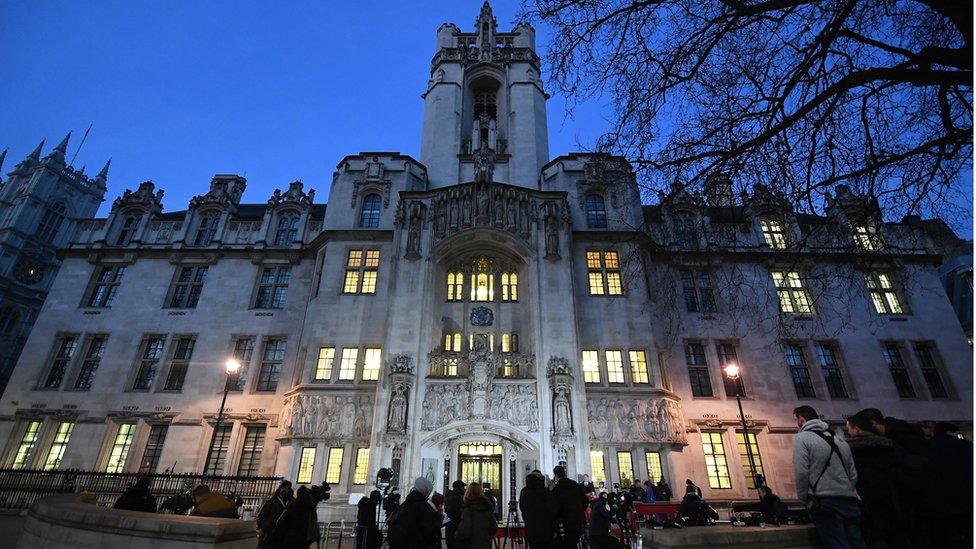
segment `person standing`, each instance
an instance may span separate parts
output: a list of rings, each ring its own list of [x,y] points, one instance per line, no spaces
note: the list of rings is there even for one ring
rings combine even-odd
[[[587,505],[587,500],[580,484],[566,477],[566,472],[564,466],[556,466],[553,470],[556,483],[552,491],[552,498],[556,532],[554,548],[559,549],[575,549],[583,532],[584,526],[584,516]]]
[[[381,543],[380,536],[380,532],[377,526],[377,509],[382,497],[381,493],[377,490],[373,490],[368,497],[365,496],[361,498],[357,505],[356,549],[378,549]]]
[[[388,520],[388,540],[391,549],[427,549],[436,547],[440,540],[440,533],[442,522],[442,515],[430,505],[428,500],[433,490],[433,484],[425,477],[419,477],[415,480],[413,488],[403,501],[395,515]]]
[[[276,549],[307,549],[312,543],[316,543],[320,538],[319,526],[317,521],[316,502],[310,490],[303,485],[297,490],[296,497],[286,508],[279,518],[274,529],[272,540],[275,544]]]
[[[694,494],[700,499],[702,498],[702,492],[700,488],[690,479],[686,479],[686,486],[685,495]]]
[[[799,431],[793,438],[793,460],[798,498],[806,503],[809,513],[823,544],[830,548],[866,548],[861,536],[859,525],[860,514],[856,490],[857,474],[850,448],[844,440],[837,438],[811,406],[800,406],[793,411]]]
[[[655,486],[655,500],[663,502],[670,502],[673,496],[672,490],[670,486],[664,478],[661,478]]]
[[[124,491],[115,502],[113,506],[114,509],[153,513],[157,513],[157,505],[155,497],[152,494],[150,488],[150,478],[142,476],[131,486]]]
[[[533,472],[525,477],[525,486],[521,491],[519,497],[519,507],[525,527],[525,537],[529,549],[549,549],[552,545],[554,532],[553,528],[552,495],[545,487],[545,479],[540,472]]]
[[[212,491],[208,485],[204,484],[199,484],[190,492],[195,504],[189,514],[192,516],[199,516],[215,518],[238,518],[235,504],[223,495]]]
[[[452,485],[452,489],[445,494],[444,512],[449,520],[445,528],[445,536],[448,549],[454,549],[459,547],[453,536],[457,530],[463,508],[463,502],[466,484],[460,480],[456,480]]]
[[[614,514],[610,507],[609,500],[610,496],[605,492],[601,492],[598,498],[593,501],[590,506],[590,510],[589,529],[588,534],[590,547],[594,549],[622,549],[622,546],[618,540],[611,535],[610,531],[612,522],[616,522]]]
[[[271,549],[276,546],[270,542],[275,525],[287,506],[292,500],[292,485],[290,481],[285,480],[280,483],[278,488],[272,496],[262,506],[259,511],[256,521],[257,528],[259,532],[258,539],[258,549]]]
[[[461,518],[455,535],[455,539],[459,546],[472,549],[491,549],[494,536],[497,529],[497,523],[490,502],[485,496],[480,484],[472,482],[467,487],[464,497],[464,503]]]

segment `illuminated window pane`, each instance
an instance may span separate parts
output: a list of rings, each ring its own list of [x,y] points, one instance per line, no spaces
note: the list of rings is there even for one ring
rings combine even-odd
[[[367,348],[365,352],[362,380],[377,380],[381,365],[381,348]]]
[[[613,350],[609,350],[605,352],[608,375],[608,383],[624,383],[624,376],[621,351]]]
[[[315,374],[315,380],[330,380],[332,376],[332,372],[335,353],[335,347],[320,347],[318,355]]]
[[[809,297],[798,272],[794,271],[773,271],[772,274],[780,303],[781,312],[788,313],[810,314],[814,311],[809,301]]]
[[[347,267],[353,268],[357,268],[362,266],[363,256],[363,250],[349,250],[347,260]]]
[[[518,301],[518,274],[514,273],[504,273],[501,275],[502,287],[502,301]]]
[[[604,295],[604,291],[603,276],[601,272],[590,272],[588,275],[590,295]]]
[[[448,286],[447,291],[447,301],[461,301],[463,297],[463,286],[464,274],[460,272],[453,272],[448,273],[447,282]]]
[[[746,485],[749,489],[755,489],[755,479],[752,475],[749,458],[749,454],[751,451],[752,459],[752,463],[755,467],[756,474],[765,477],[762,464],[762,461],[755,433],[748,433],[749,447],[747,451],[744,437],[742,432],[737,432],[736,437],[740,458],[743,468]]]
[[[727,461],[724,448],[721,431],[702,431],[701,436],[705,458],[706,470],[710,488],[717,489],[731,489],[731,484]]]
[[[367,469],[368,467],[370,448],[361,448],[357,450],[354,472],[353,484],[358,485],[366,484]]]
[[[21,469],[25,466],[36,443],[42,423],[41,421],[31,421],[27,426],[26,430],[19,445],[11,467],[14,469]]]
[[[600,253],[599,251],[586,251],[587,267],[589,269],[598,269],[602,268],[602,263]]]
[[[617,251],[604,251],[604,266],[608,269],[614,269],[619,268],[619,259]]]
[[[340,481],[341,468],[343,459],[344,449],[340,447],[334,447],[329,449],[328,460],[326,468],[326,476],[325,481],[334,484]]]
[[[472,275],[472,301],[477,301],[481,302],[493,300],[493,275],[488,273],[477,273]]]
[[[633,383],[649,383],[649,379],[645,353],[644,351],[629,351],[629,358],[631,370],[631,378]]]
[[[379,266],[380,254],[380,250],[366,250],[365,257],[365,266],[368,268],[376,268]]]
[[[106,472],[111,473],[119,473],[123,471],[128,452],[131,446],[132,441],[135,428],[134,424],[125,423],[119,425],[108,460]]]
[[[372,294],[376,292],[377,271],[373,270],[364,270],[363,275],[362,286],[361,293],[366,294]]]
[[[863,225],[857,225],[853,228],[855,242],[861,249],[868,251],[875,251],[880,249],[884,245],[874,226]]]
[[[506,353],[511,352],[510,334],[503,332],[501,340],[501,352]]]
[[[634,474],[632,459],[632,454],[628,451],[617,451],[617,463],[620,476],[620,484],[622,488],[628,488],[633,484]]]
[[[316,447],[304,447],[302,450],[296,480],[298,484],[312,484],[315,457],[316,451]]]
[[[608,295],[622,295],[622,287],[621,276],[619,272],[607,272],[607,277]]]
[[[885,273],[868,273],[864,275],[870,292],[871,298],[876,310],[880,314],[902,314],[904,311],[897,292],[893,286],[889,275]]]
[[[582,353],[582,366],[585,383],[600,383],[601,379],[598,358],[598,351],[592,350],[584,350]]]
[[[769,247],[777,249],[785,249],[787,246],[786,240],[780,222],[776,220],[761,220],[760,223],[763,235],[766,243]]]
[[[651,482],[655,484],[663,478],[663,470],[661,456],[659,452],[647,451],[649,452],[645,452],[645,456],[648,469],[648,477]]]
[[[343,348],[342,351],[338,379],[343,380],[352,380],[355,378],[356,366],[358,355],[358,348]]]
[[[74,423],[69,421],[64,421],[60,423],[46,460],[45,459],[44,470],[53,470],[59,468],[64,453],[73,428]]]
[[[359,271],[355,270],[347,270],[345,276],[343,291],[345,293],[357,293],[358,287],[359,275]]]
[[[599,450],[591,450],[590,454],[591,466],[591,479],[595,486],[599,486],[601,482],[606,483],[606,473],[604,457],[604,452]]]

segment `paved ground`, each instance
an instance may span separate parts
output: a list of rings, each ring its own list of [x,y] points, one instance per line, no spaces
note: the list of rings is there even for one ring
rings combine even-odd
[[[25,517],[20,515],[0,515],[0,546],[12,548],[15,547],[20,534],[20,529]]]

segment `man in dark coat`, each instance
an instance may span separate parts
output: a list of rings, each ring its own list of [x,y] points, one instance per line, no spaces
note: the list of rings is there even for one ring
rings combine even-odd
[[[454,549],[458,546],[454,538],[461,516],[463,505],[464,492],[466,485],[462,480],[456,480],[452,485],[452,489],[445,494],[444,512],[449,520],[445,528],[445,536],[448,549]]]
[[[432,506],[428,500],[433,489],[432,483],[424,477],[419,477],[415,480],[413,490],[407,495],[396,514],[388,521],[388,539],[391,549],[427,549],[438,546],[440,539],[440,532],[442,521],[442,515]]]
[[[545,479],[540,472],[533,472],[525,477],[525,486],[521,491],[519,497],[519,507],[525,527],[525,536],[529,549],[550,549],[554,535],[553,524],[552,493],[545,488]]]
[[[257,527],[259,531],[258,542],[258,549],[275,548],[275,544],[270,541],[271,535],[278,520],[287,506],[292,500],[292,485],[290,481],[284,480],[272,496],[264,503],[259,511],[256,521]]]
[[[116,509],[154,513],[158,510],[156,500],[150,490],[150,479],[147,477],[140,477],[135,484],[126,489],[115,502],[113,506]]]
[[[957,534],[958,536],[954,541],[959,547],[972,547],[973,519],[973,497],[974,447],[971,441],[961,439],[953,434],[958,430],[955,425],[944,422],[934,424],[934,434],[929,440],[932,451],[941,470],[943,480],[953,479],[952,489],[942,492],[946,498],[945,508],[952,524],[956,525],[948,535]]]
[[[382,498],[381,493],[377,490],[373,490],[368,497],[365,496],[361,498],[357,505],[356,549],[377,549],[381,543],[379,530],[377,526],[377,508]]]
[[[655,491],[654,495],[656,501],[665,502],[669,502],[673,497],[672,489],[665,479],[661,478],[655,486]]]
[[[906,506],[907,500],[902,498],[910,489],[900,474],[903,449],[890,440],[858,426],[859,418],[856,414],[847,420],[847,441],[858,473],[856,486],[861,502],[861,531],[865,542],[869,547],[908,548],[912,546],[908,529],[913,519]]]
[[[552,490],[552,498],[556,532],[556,541],[554,547],[558,549],[575,549],[584,530],[585,512],[588,502],[579,483],[567,478],[565,468],[557,465],[553,470],[556,483]]]
[[[609,495],[605,492],[601,492],[598,498],[590,505],[589,540],[590,546],[594,549],[612,549],[623,548],[618,540],[612,536],[610,532],[611,524],[615,521],[614,514],[609,505]]]

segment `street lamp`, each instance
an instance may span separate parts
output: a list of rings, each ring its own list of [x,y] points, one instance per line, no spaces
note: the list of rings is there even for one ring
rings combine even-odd
[[[234,358],[229,358],[225,364],[225,369],[227,377],[225,381],[223,395],[218,415],[212,434],[204,467],[203,475],[207,475],[207,469],[210,462],[217,433],[219,431],[223,416],[228,392],[230,387],[237,377],[241,368],[241,363]],[[216,463],[214,469],[214,475],[216,475]]]
[[[728,379],[733,380],[736,385],[736,397],[742,423],[744,444],[746,448],[751,473],[754,483],[754,487],[758,490],[760,484],[756,469],[749,438],[749,434],[741,400],[742,392],[742,383],[740,373],[740,368],[735,362],[727,364],[724,368],[724,372]]]

